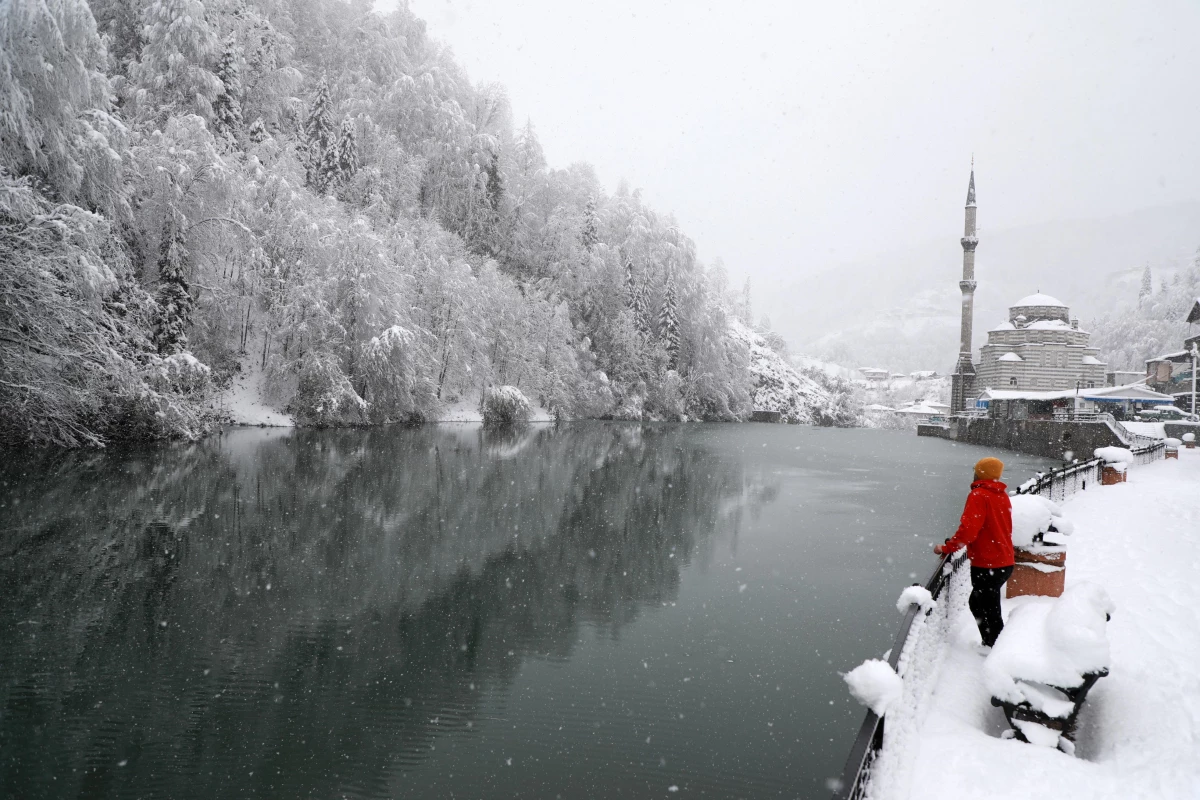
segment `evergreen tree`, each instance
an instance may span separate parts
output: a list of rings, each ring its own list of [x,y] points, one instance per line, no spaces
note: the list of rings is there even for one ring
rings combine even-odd
[[[194,303],[190,293],[186,275],[186,246],[180,222],[172,211],[168,216],[163,233],[158,263],[159,279],[158,296],[159,310],[154,332],[154,341],[161,355],[170,355],[187,349],[187,331],[190,324]]]
[[[1138,302],[1140,307],[1143,300],[1151,295],[1153,290],[1153,285],[1151,269],[1147,263],[1144,269],[1142,276],[1140,290],[1139,288]]]
[[[268,139],[269,135],[262,117],[257,117],[248,130],[248,137],[253,144],[260,144]]]
[[[359,168],[359,163],[354,122],[350,117],[346,116],[343,121],[336,146],[335,163],[336,174],[340,182],[347,182],[352,178]]]
[[[235,41],[231,37],[227,44],[217,67],[217,76],[221,83],[221,90],[213,104],[213,128],[216,135],[236,142],[240,136],[243,122],[240,98],[242,90],[240,76],[239,61]]]
[[[667,277],[663,301],[660,311],[659,320],[659,330],[669,355],[671,368],[675,368],[677,361],[680,344],[680,334],[679,330],[675,283],[673,274],[669,272]]]
[[[626,257],[625,262],[625,293],[626,305],[630,310],[634,310],[635,299],[637,291],[633,267],[633,262],[631,258]]]
[[[645,337],[649,337],[651,330],[649,291],[648,282],[644,279],[638,283],[634,293],[633,302],[633,309],[635,328]]]
[[[581,238],[581,242],[584,248],[591,251],[599,240],[597,226],[596,203],[595,196],[589,198],[584,210],[584,224]]]
[[[486,177],[486,184],[485,189],[490,209],[494,215],[499,214],[503,195],[503,182],[499,166],[499,152],[493,152],[485,167]]]
[[[333,129],[331,119],[332,106],[327,78],[323,75],[320,81],[304,127],[305,145],[306,185],[319,193],[325,192],[336,172],[336,153],[331,158],[330,153],[333,148]]]

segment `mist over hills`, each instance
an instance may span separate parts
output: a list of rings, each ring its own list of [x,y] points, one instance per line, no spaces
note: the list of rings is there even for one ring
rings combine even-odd
[[[944,238],[854,263],[839,265],[755,300],[795,350],[850,366],[874,365],[902,372],[923,369],[951,372],[955,360],[960,316],[962,252],[955,229]],[[1156,287],[1191,259],[1200,244],[1200,202],[1189,202],[1109,217],[1067,220],[997,231],[980,228],[976,267],[974,346],[986,340],[987,330],[1007,317],[1007,307],[1018,298],[1042,290],[1067,304],[1086,330],[1091,319],[1136,301],[1144,266],[1150,265]]]

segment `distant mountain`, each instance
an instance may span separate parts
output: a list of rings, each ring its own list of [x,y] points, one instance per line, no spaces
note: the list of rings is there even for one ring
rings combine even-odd
[[[757,300],[779,331],[796,350],[851,366],[868,364],[902,372],[923,369],[951,372],[956,358],[960,313],[961,246],[955,229],[939,240],[856,263],[839,265]],[[1121,305],[1135,302],[1144,266],[1150,265],[1156,284],[1174,274],[1200,247],[1200,201],[1103,218],[1068,220],[1000,231],[980,230],[977,255],[974,335],[976,348],[985,340],[987,330],[1006,318],[1008,304],[1038,290],[1054,296],[1070,306],[1085,328],[1092,319]]]

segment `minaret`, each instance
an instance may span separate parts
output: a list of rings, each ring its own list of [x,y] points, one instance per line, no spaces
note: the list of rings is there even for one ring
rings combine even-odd
[[[978,242],[976,235],[976,199],[972,156],[972,165],[965,209],[965,228],[961,243],[963,250],[963,275],[959,284],[962,294],[962,311],[959,355],[952,381],[951,413],[964,411],[968,400],[975,397],[975,383],[976,371],[972,359],[973,296],[976,286],[974,267],[975,253]]]

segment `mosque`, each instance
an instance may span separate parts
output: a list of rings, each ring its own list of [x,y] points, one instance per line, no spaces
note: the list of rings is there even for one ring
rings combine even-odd
[[[1071,317],[1067,306],[1059,300],[1039,292],[1021,299],[1009,308],[1009,319],[988,332],[988,342],[981,347],[979,363],[974,362],[972,350],[973,300],[975,288],[974,256],[978,241],[976,234],[976,203],[974,173],[972,168],[967,196],[964,235],[961,241],[964,253],[963,276],[959,284],[962,294],[962,314],[959,358],[952,377],[951,413],[957,413],[976,406],[976,399],[985,392],[994,397],[999,392],[1048,392],[1102,387],[1105,383],[1105,363],[1098,358],[1098,350],[1089,346],[1090,334],[1080,329],[1078,320]]]

